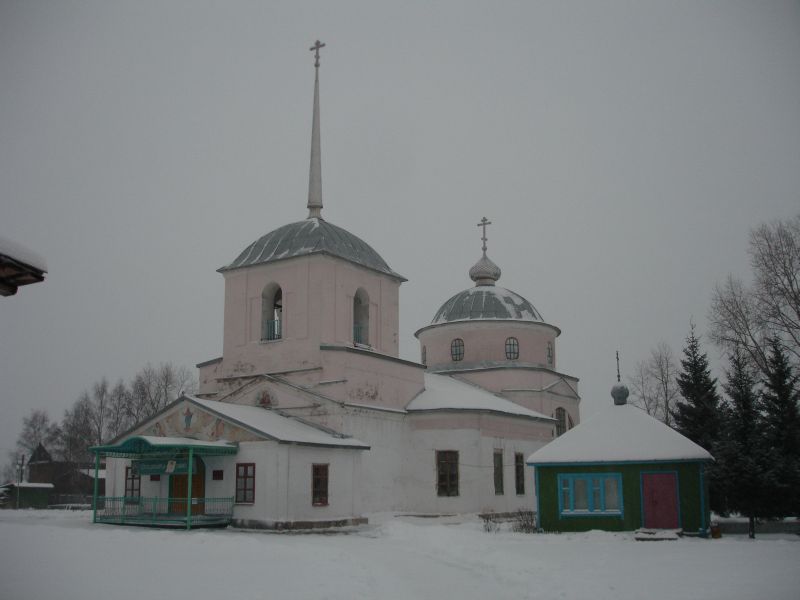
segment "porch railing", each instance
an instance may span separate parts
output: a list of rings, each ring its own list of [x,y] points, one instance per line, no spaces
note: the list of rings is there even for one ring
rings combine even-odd
[[[96,518],[97,522],[120,524],[143,524],[173,526],[177,525],[182,526],[218,524],[227,524],[232,520],[234,497],[191,497],[191,511],[187,510],[187,497],[133,497],[117,496],[115,497],[98,497]]]

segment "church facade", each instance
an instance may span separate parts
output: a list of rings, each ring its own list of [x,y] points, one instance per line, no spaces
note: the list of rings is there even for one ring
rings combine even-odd
[[[321,155],[319,140],[319,42],[317,46],[308,217],[273,230],[246,247],[231,263],[219,269],[225,284],[222,356],[199,364],[199,389],[195,395],[182,397],[159,414],[142,423],[103,451],[107,453],[107,493],[110,497],[157,498],[184,495],[188,498],[231,497],[233,523],[253,527],[286,527],[358,523],[370,512],[387,511],[420,514],[507,512],[535,506],[533,476],[525,458],[579,421],[578,379],[557,371],[556,339],[559,334],[524,297],[497,285],[501,271],[487,256],[485,218],[483,224],[483,254],[468,273],[474,284],[445,301],[430,323],[415,332],[420,344],[420,362],[399,357],[399,292],[404,279],[367,242],[322,218]],[[148,465],[145,454],[132,452],[134,448],[163,448],[159,461],[173,451],[172,472]],[[189,455],[189,481],[173,466]],[[193,513],[186,502],[177,508]]]

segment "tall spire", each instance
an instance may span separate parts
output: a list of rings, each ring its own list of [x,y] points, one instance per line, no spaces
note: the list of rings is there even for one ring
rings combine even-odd
[[[309,218],[320,217],[322,206],[321,159],[320,134],[319,84],[319,50],[326,45],[317,40],[310,50],[315,52],[315,78],[313,112],[310,164],[308,200]]]

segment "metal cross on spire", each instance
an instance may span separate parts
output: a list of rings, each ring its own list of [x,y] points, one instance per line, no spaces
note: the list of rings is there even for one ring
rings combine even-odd
[[[315,51],[315,77],[312,124],[312,134],[310,159],[309,188],[307,208],[309,209],[309,218],[320,218],[322,206],[321,159],[320,134],[319,84],[319,50],[326,45],[317,40],[309,50]]]
[[[617,378],[618,384],[621,380],[620,374],[619,359],[619,351],[616,351],[617,374]]]
[[[323,43],[316,39],[315,45],[308,49],[315,52],[315,66],[317,69],[320,65],[319,61],[320,57],[319,50],[327,45]]]
[[[492,225],[491,221],[488,221],[486,217],[483,217],[480,223],[476,225],[483,228],[482,239],[481,237],[483,243],[482,248],[485,257],[487,247],[486,243],[488,238],[486,236],[486,229],[487,225]]]

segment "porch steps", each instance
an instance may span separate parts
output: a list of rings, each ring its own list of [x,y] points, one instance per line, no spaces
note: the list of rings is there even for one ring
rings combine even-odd
[[[634,539],[638,541],[655,541],[676,540],[683,535],[682,529],[650,529],[642,528],[634,531]]]

